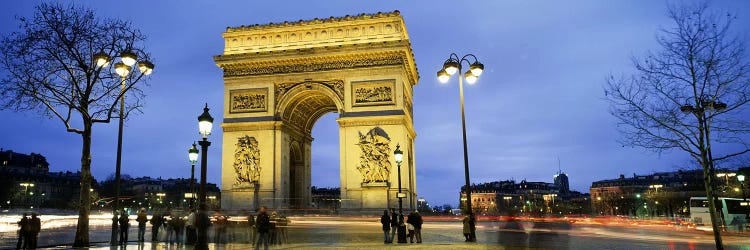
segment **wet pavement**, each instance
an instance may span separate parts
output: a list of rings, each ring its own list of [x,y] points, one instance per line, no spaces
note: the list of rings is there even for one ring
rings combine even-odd
[[[402,244],[384,244],[382,231],[377,218],[303,217],[291,217],[291,222],[287,228],[287,237],[283,244],[271,246],[272,249],[416,249],[617,249],[714,249],[712,233],[692,229],[661,226],[597,225],[573,224],[558,222],[531,222],[527,221],[495,222],[479,221],[477,231],[478,243],[467,243],[463,241],[461,222],[456,220],[438,221],[426,221],[423,227],[423,244],[410,243]],[[236,226],[228,228],[225,240],[226,244],[211,244],[210,249],[252,249],[246,227]],[[57,248],[67,248],[74,235],[75,228],[60,228],[41,232],[38,245]],[[137,228],[131,226],[130,235],[131,242],[126,249],[190,249],[193,247],[182,244],[170,244],[162,242],[148,242],[141,244],[135,243]],[[90,235],[92,242],[98,242],[91,249],[111,249],[107,242],[110,236],[109,227],[100,226],[92,228]],[[727,249],[750,249],[750,234],[734,234],[723,236]],[[0,235],[0,248],[12,248],[15,244],[15,236],[6,233]],[[150,239],[150,225],[145,238]]]

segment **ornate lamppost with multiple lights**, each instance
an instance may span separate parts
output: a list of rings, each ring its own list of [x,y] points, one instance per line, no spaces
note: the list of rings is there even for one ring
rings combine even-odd
[[[449,57],[443,64],[443,68],[437,72],[438,80],[442,83],[447,83],[451,76],[458,73],[461,115],[463,146],[464,163],[466,194],[466,208],[464,212],[469,215],[472,211],[472,206],[469,167],[467,144],[466,128],[464,102],[463,85],[463,79],[465,78],[468,84],[474,84],[482,73],[484,69],[484,65],[478,61],[476,57],[472,54],[467,54],[459,58],[457,54],[451,53]],[[463,73],[462,66],[465,61],[469,66],[469,70]],[[472,228],[471,237],[475,240],[475,234]],[[469,60],[473,58],[473,62]]]
[[[191,171],[190,188],[191,196],[190,209],[194,208],[196,196],[194,188],[195,179],[194,175],[195,169],[195,163],[197,162],[199,150],[197,148],[195,143],[193,143],[191,148],[189,148],[188,152],[189,160],[191,164]]]
[[[131,76],[132,66],[138,63],[139,74],[138,79],[152,73],[154,66],[151,62],[146,60],[138,62],[136,54],[130,51],[125,51],[120,54],[120,62],[115,63],[115,73],[121,77],[121,85],[119,103],[120,104],[118,121],[119,119],[116,159],[115,184],[115,201],[113,207],[113,217],[117,215],[120,204],[120,187],[121,181],[120,177],[122,157],[122,146],[123,128],[125,112],[124,113],[125,105],[126,79]],[[94,55],[93,57],[97,67],[102,68],[108,66],[112,59],[108,54],[101,52]],[[112,231],[110,244],[117,244],[117,219],[113,218]]]
[[[401,165],[403,158],[403,152],[400,148],[400,145],[397,144],[396,148],[394,152],[394,158],[397,164],[398,191],[397,196],[399,203],[399,215],[398,219],[399,219],[397,231],[398,237],[398,243],[407,243],[406,238],[406,230],[405,225],[401,222],[403,222],[403,211],[402,200],[407,196],[402,192],[401,179]]]
[[[209,113],[209,109],[206,103],[202,114],[198,118],[199,132],[202,136],[202,140],[197,143],[201,146],[201,180],[199,188],[199,195],[198,199],[199,205],[199,210],[197,218],[198,233],[198,237],[195,248],[198,249],[208,249],[207,242],[207,230],[209,222],[208,216],[206,210],[206,194],[207,154],[208,148],[212,143],[206,139],[211,133],[213,121],[214,120]]]

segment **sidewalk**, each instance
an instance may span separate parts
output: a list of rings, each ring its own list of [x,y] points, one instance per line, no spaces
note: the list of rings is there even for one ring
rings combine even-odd
[[[335,243],[287,244],[276,246],[270,246],[269,249],[355,249],[359,250],[374,249],[408,249],[412,250],[427,249],[496,249],[500,250],[509,249],[533,249],[531,248],[508,248],[496,245],[489,245],[478,243],[467,243],[463,242],[451,243],[445,242],[443,243],[423,243],[419,244],[413,243],[400,244],[366,243]],[[88,249],[107,249],[111,250],[118,249],[193,249],[192,246],[173,244],[159,243],[153,244],[150,242],[139,244],[135,242],[131,242],[126,246],[112,247],[105,243],[97,244]],[[253,249],[252,244],[239,243],[217,244],[210,243],[208,249]],[[70,246],[58,246],[49,249],[55,249],[66,248]]]

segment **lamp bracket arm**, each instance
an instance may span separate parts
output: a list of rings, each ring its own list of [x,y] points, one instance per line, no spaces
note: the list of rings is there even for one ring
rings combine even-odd
[[[461,59],[461,61],[465,61],[470,65],[473,63],[466,58],[470,57],[473,58],[474,61],[472,62],[478,62],[478,60],[475,55],[471,54],[468,54],[464,55]]]

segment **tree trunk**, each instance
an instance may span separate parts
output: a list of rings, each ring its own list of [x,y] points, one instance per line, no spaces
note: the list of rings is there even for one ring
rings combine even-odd
[[[716,248],[718,250],[723,250],[723,245],[720,233],[720,226],[721,220],[718,220],[716,208],[716,204],[714,198],[714,189],[712,184],[713,172],[706,158],[706,154],[704,151],[703,156],[704,160],[702,162],[703,169],[704,175],[704,183],[709,204],[709,211],[711,219],[712,227],[714,235]]]
[[[84,121],[84,129],[82,135],[81,177],[80,185],[79,213],[77,227],[73,247],[89,247],[89,228],[90,198],[90,187],[92,178],[90,169],[91,165],[91,138],[92,130],[91,132],[92,125],[90,122]]]

